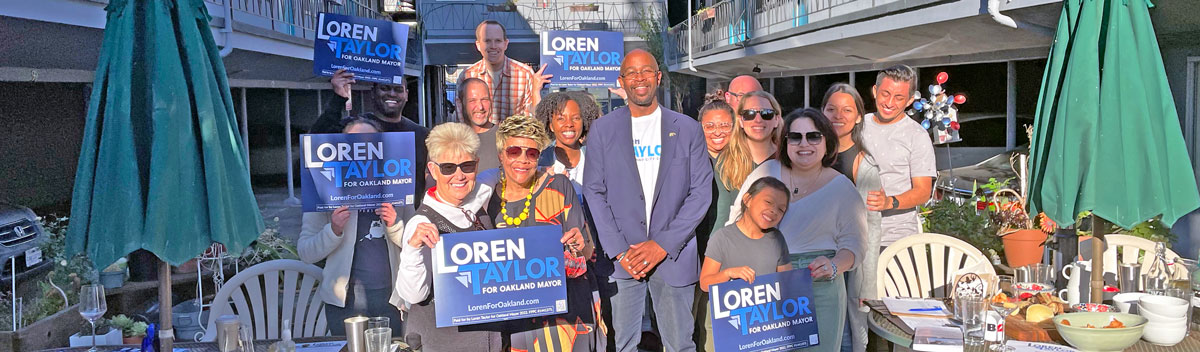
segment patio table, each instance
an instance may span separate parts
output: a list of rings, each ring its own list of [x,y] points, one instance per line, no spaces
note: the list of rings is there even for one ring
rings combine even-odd
[[[187,342],[175,341],[174,346],[175,350],[185,349],[191,352],[219,352],[215,341],[211,342]],[[297,343],[317,342],[330,341],[345,341],[345,336],[325,336],[323,337],[313,337],[299,338],[293,339]],[[277,339],[255,340],[255,352],[267,352],[271,351],[270,346],[280,340]],[[97,346],[101,352],[114,352],[121,351],[128,348],[135,349],[140,349],[139,345],[113,345],[109,346]],[[91,346],[48,349],[38,352],[86,352]],[[406,351],[408,346],[397,338],[393,338],[393,345],[399,345],[398,351]]]
[[[871,331],[890,342],[911,349],[913,335],[907,326],[900,325],[900,321],[888,312],[882,300],[868,300],[867,305],[871,306],[869,323]],[[1188,337],[1175,346],[1157,346],[1142,339],[1124,351],[1141,352],[1191,352],[1200,351],[1200,332],[1192,330]],[[986,346],[966,347],[963,352],[983,352],[988,351]]]

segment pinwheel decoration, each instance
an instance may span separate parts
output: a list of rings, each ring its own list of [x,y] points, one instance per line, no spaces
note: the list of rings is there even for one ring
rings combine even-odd
[[[909,115],[922,120],[921,125],[930,132],[935,145],[961,141],[959,134],[960,125],[958,121],[956,104],[964,104],[967,96],[960,94],[949,95],[943,85],[948,79],[948,74],[944,72],[939,72],[936,77],[937,84],[929,86],[928,90],[930,95],[929,99],[921,98],[919,91],[911,108],[905,112]]]

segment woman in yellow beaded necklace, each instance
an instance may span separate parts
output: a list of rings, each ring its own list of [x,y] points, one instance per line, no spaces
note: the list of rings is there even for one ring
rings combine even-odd
[[[560,225],[564,234],[557,240],[564,245],[564,267],[567,277],[567,313],[536,318],[528,325],[516,322],[510,338],[513,350],[533,350],[539,346],[550,351],[605,351],[607,329],[600,318],[600,304],[597,281],[587,265],[593,257],[593,240],[583,234],[585,218],[573,185],[565,174],[550,175],[538,170],[537,164],[540,153],[549,143],[549,137],[542,122],[530,116],[518,115],[505,118],[497,128],[497,147],[500,164],[499,175],[482,176],[497,183],[486,212],[494,216],[497,227],[518,227]]]

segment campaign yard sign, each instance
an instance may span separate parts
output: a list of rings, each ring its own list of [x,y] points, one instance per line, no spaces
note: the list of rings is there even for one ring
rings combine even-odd
[[[434,289],[437,327],[457,326],[526,318],[564,313],[567,309],[565,278],[563,263],[564,248],[558,240],[562,235],[561,225],[537,226],[444,234],[433,249]]]
[[[785,351],[819,345],[818,331],[814,313],[812,282],[809,269],[805,268],[778,273],[757,276],[752,285],[741,279],[710,286],[711,314],[714,344],[718,351]]]
[[[328,13],[318,13],[318,26],[314,44],[313,71],[315,75],[332,76],[339,68],[355,74],[356,80],[390,84],[404,84],[403,72],[405,61],[405,53],[409,35],[409,26],[394,22]]]
[[[546,64],[544,73],[553,75],[549,87],[616,87],[624,51],[624,38],[621,32],[594,31],[543,31],[540,38],[541,54],[541,63]]]
[[[382,133],[328,134],[301,134],[302,159],[301,164],[301,191],[304,212],[330,211],[344,205],[356,209],[377,207],[383,203],[390,203],[397,206],[414,205],[413,196],[415,189],[415,137],[413,132],[388,132]]]

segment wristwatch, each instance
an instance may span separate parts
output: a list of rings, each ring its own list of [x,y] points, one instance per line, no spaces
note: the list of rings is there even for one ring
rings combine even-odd
[[[891,198],[892,200],[891,209],[898,209],[900,204],[900,203],[897,197],[893,196]]]
[[[832,281],[837,274],[838,272],[837,265],[831,258],[830,262],[831,266],[831,273],[829,279]]]

